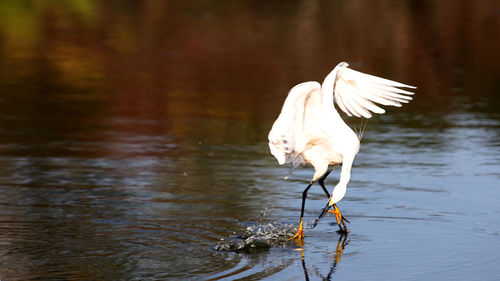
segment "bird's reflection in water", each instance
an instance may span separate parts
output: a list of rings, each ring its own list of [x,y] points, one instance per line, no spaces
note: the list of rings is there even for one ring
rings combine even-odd
[[[337,245],[335,253],[335,256],[334,260],[326,276],[323,276],[315,267],[314,273],[315,275],[320,277],[322,281],[323,280],[327,280],[327,281],[331,280],[332,276],[336,269],[336,268],[342,257],[342,254],[344,249],[347,244],[347,239],[348,235],[349,234],[345,233],[340,235]],[[301,253],[301,257],[302,265],[306,281],[309,281],[309,273],[307,269],[304,252],[304,248],[302,248]],[[329,252],[328,254],[334,253],[335,252]]]

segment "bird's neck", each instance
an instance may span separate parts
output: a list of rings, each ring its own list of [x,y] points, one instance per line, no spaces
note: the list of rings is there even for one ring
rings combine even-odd
[[[330,109],[331,106],[333,106],[334,96],[334,85],[336,73],[336,69],[334,69],[325,79],[322,84],[321,88],[322,92],[321,96],[322,100],[322,104],[325,106],[330,106],[326,109]]]
[[[353,164],[354,158],[357,152],[357,150],[354,154],[352,150],[350,153],[346,153],[343,157],[343,161],[339,181],[332,192],[330,199],[330,206],[336,203],[339,201],[345,196],[347,185],[350,179],[351,173],[351,169]]]
[[[340,116],[334,107],[334,92],[335,82],[338,70],[340,69],[340,65],[337,65],[325,78],[321,86],[322,93],[321,95],[323,108],[325,112],[329,112],[331,111],[335,113],[334,115],[338,116],[339,119],[341,117]]]
[[[342,182],[339,182],[335,187],[333,191],[332,192],[329,202],[330,205],[332,205],[338,202],[343,199],[346,193],[347,183]]]

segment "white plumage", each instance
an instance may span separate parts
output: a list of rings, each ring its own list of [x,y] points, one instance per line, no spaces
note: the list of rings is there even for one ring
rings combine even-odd
[[[304,203],[309,187],[317,180],[328,195],[323,182],[329,172],[329,168],[333,165],[342,165],[339,183],[335,187],[325,208],[317,221],[333,206],[338,210],[334,205],[344,197],[353,161],[359,149],[359,140],[357,135],[342,119],[334,106],[334,101],[348,116],[371,118],[373,113],[382,114],[386,111],[376,104],[398,107],[412,99],[413,93],[399,88],[416,88],[408,85],[359,72],[349,68],[347,63],[341,62],[326,77],[321,85],[317,82],[305,82],[297,85],[291,89],[285,101],[280,114],[268,135],[270,150],[280,164],[293,164],[292,170],[301,164],[306,163],[312,165],[315,170],[312,180],[303,194],[303,205],[301,213],[301,222],[296,237],[303,238],[302,222]],[[347,231],[340,214],[334,211],[337,217],[337,221],[341,230]],[[344,229],[340,227],[340,223],[344,224]]]

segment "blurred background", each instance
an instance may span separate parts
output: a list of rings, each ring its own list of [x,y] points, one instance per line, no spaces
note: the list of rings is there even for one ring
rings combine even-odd
[[[289,279],[325,277],[318,272],[330,272],[349,280],[397,279],[407,275],[408,280],[470,278],[493,281],[500,272],[494,265],[499,256],[500,111],[500,1],[265,1],[185,1],[1,0],[0,5],[0,280],[135,280],[158,279]],[[264,224],[275,223],[267,232],[292,228],[298,222],[301,192],[312,175],[312,169],[300,169],[291,181],[281,180],[288,168],[280,167],[268,151],[267,134],[279,112],[289,89],[302,81],[320,81],[342,60],[357,70],[419,87],[413,102],[370,119],[342,209],[353,224],[341,264],[327,254],[337,245],[336,226],[327,224],[306,232],[306,245],[268,244],[268,250],[252,254],[216,250],[220,241],[238,237]],[[311,195],[307,207],[309,223],[324,204],[320,191]],[[354,128],[360,120],[344,118]],[[303,265],[298,246],[310,264]],[[330,189],[337,181],[333,175],[328,184]],[[304,270],[313,263],[317,270]]]

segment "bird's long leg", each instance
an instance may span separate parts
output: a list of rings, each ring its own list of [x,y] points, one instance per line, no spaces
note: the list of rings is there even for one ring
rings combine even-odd
[[[296,234],[292,237],[289,239],[303,239],[304,236],[303,231],[303,219],[304,213],[305,203],[307,196],[308,191],[314,182],[315,181],[311,181],[308,186],[304,189],[302,196],[302,203],[300,219],[299,228]]]
[[[326,188],[324,184],[324,181],[329,174],[334,170],[332,169],[328,171],[318,180],[318,182],[324,191],[327,197],[330,198],[330,194]]]
[[[321,177],[318,181],[318,182],[324,191],[328,198],[330,198],[330,194],[324,184],[324,181],[332,171],[336,168],[340,166],[341,165],[337,165],[333,166],[322,176]]]

